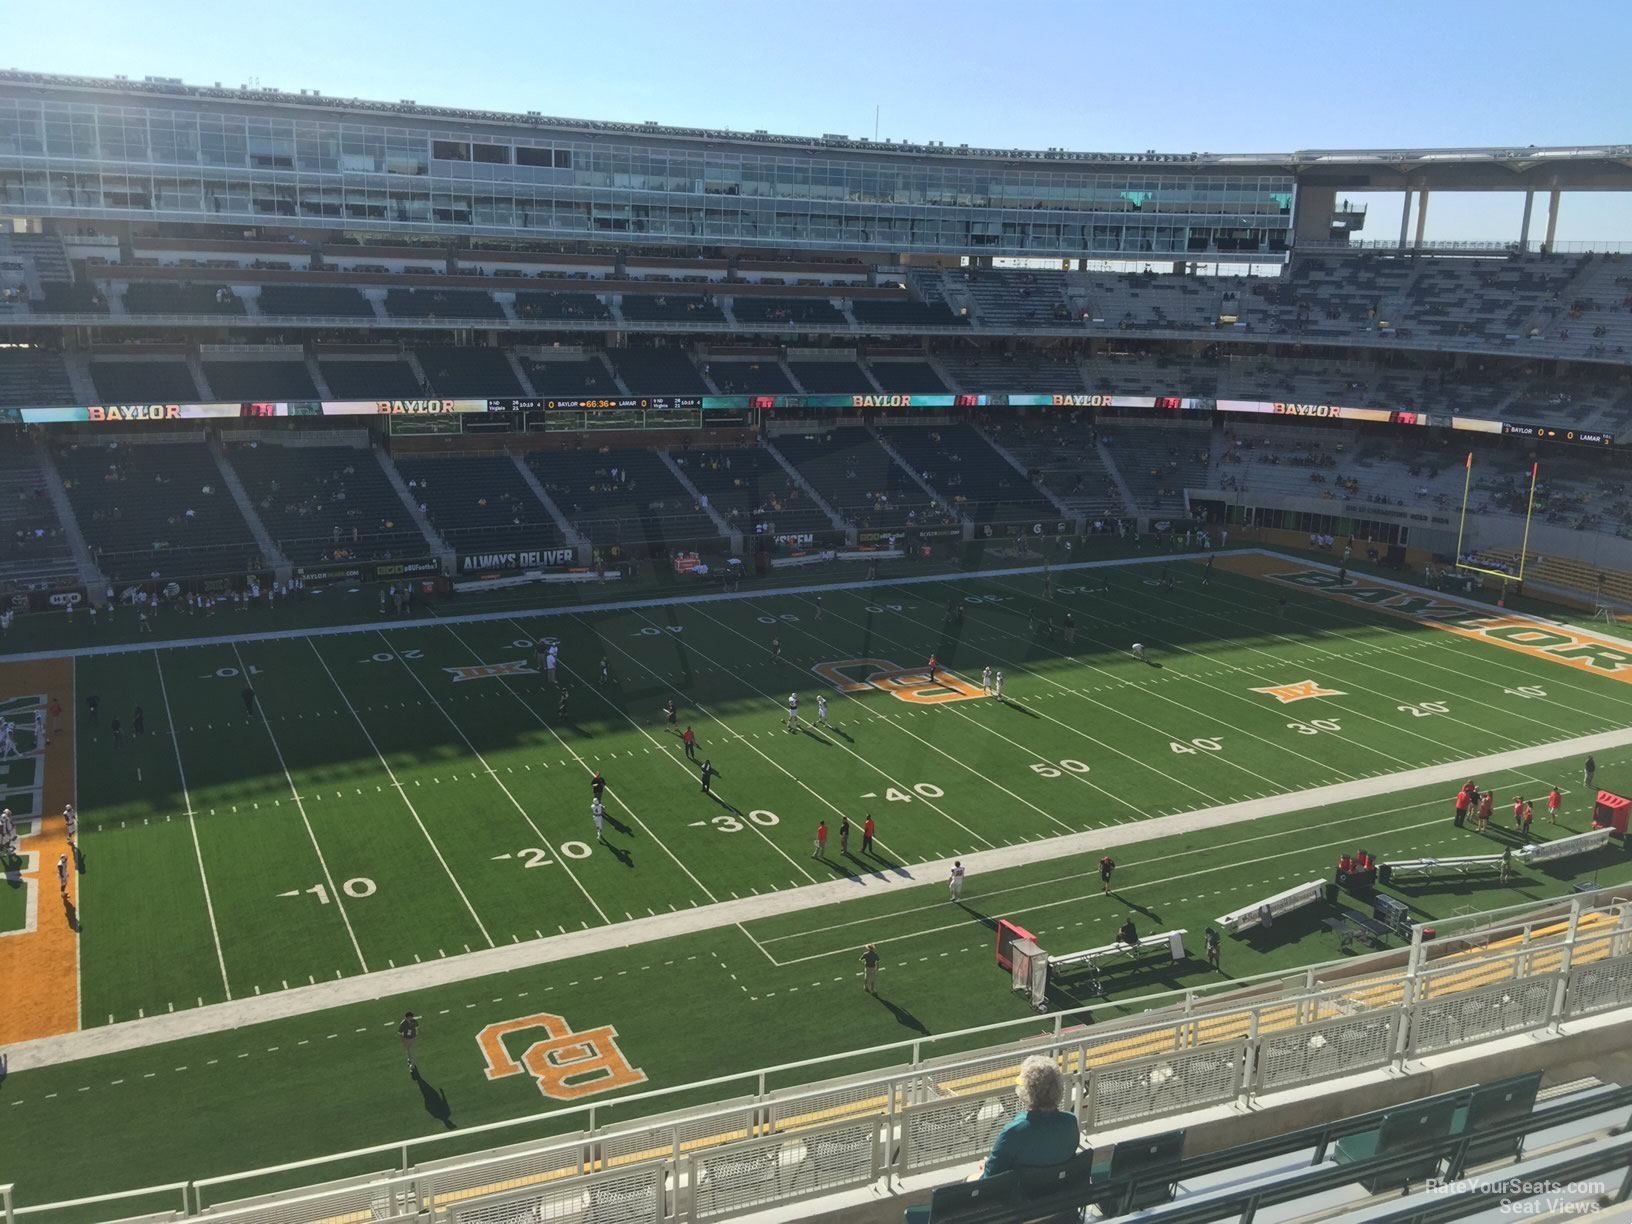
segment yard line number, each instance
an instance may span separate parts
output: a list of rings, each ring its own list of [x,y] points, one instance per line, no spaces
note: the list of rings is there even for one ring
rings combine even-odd
[[[718,831],[724,833],[736,833],[742,831],[746,826],[733,815],[721,815],[713,818],[709,823]],[[773,827],[779,824],[779,818],[774,812],[760,809],[748,812],[747,819],[754,824],[763,827]]]
[[[355,899],[361,899],[373,896],[377,891],[377,885],[373,880],[365,877],[356,877],[345,881],[340,887],[342,892],[348,897]],[[314,895],[323,906],[331,903],[331,897],[327,886],[321,882],[303,890],[293,890],[278,895],[285,897],[295,897],[307,894]]]
[[[1090,767],[1086,763],[1073,759],[1062,759],[1056,765],[1044,762],[1037,762],[1030,765],[1030,769],[1036,774],[1045,778],[1058,778],[1067,773],[1082,775],[1090,772]]]
[[[1396,708],[1398,712],[1407,713],[1416,718],[1447,714],[1449,709],[1447,703],[1436,701],[1400,704]]]
[[[1173,753],[1191,755],[1201,752],[1217,752],[1222,750],[1222,737],[1199,737],[1186,742],[1170,741],[1170,748]]]
[[[1314,735],[1322,733],[1338,733],[1341,729],[1339,721],[1335,719],[1312,719],[1307,721],[1293,721],[1286,724],[1287,728],[1301,735]]]

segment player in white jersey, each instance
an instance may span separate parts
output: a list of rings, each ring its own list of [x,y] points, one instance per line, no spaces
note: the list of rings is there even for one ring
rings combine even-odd
[[[827,714],[828,708],[826,696],[819,693],[817,701],[818,721],[821,726],[825,727],[828,725],[827,720]]]
[[[1004,677],[1000,670],[995,673],[991,695],[999,700],[1003,700],[1003,691]]]
[[[949,876],[949,885],[950,899],[955,902],[960,901],[965,871],[960,861],[955,861]]]
[[[33,717],[33,725],[35,750],[39,751],[47,743],[45,727],[45,715],[43,710],[36,710]]]
[[[591,813],[596,832],[597,840],[604,841],[602,830],[605,814],[605,809],[602,801],[599,797],[592,799]]]
[[[0,811],[0,860],[10,861],[16,854],[16,845],[17,841],[15,827],[10,808]]]
[[[14,755],[20,755],[15,743],[13,724],[8,720],[0,720],[0,759],[7,759]]]
[[[797,693],[791,693],[788,702],[787,730],[791,733],[798,731],[798,721],[799,701]]]
[[[64,806],[63,814],[69,846],[75,846],[77,837],[77,813],[71,803]]]
[[[68,875],[68,861],[67,854],[59,855],[57,868],[60,892],[65,896],[67,891]]]
[[[1140,643],[1134,643],[1132,647],[1132,652],[1137,660],[1144,661],[1146,657],[1146,653],[1144,645]]]
[[[990,695],[992,691],[993,675],[993,671],[992,666],[988,665],[983,668],[982,677],[982,689],[985,694]]]
[[[552,684],[556,684],[556,673],[558,662],[558,651],[556,645],[550,645],[545,662],[548,681]]]

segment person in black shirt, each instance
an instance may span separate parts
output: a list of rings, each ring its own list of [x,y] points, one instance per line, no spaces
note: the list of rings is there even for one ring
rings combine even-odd
[[[121,721],[116,717],[110,721],[109,727],[111,734],[113,743],[116,747],[120,745],[122,741],[122,728]]]
[[[1590,791],[1593,786],[1596,767],[1594,758],[1590,754],[1584,763],[1584,787]],[[93,697],[93,722],[94,724],[95,699]]]
[[[252,720],[255,714],[256,694],[252,687],[246,686],[242,691],[241,698],[244,706],[246,721]]]
[[[1118,931],[1117,942],[1128,946],[1130,950],[1137,951],[1139,944],[1139,939],[1133,919],[1131,915]]]
[[[134,735],[139,737],[145,735],[145,718],[143,708],[139,705],[135,707],[133,719],[132,730]]]
[[[598,800],[602,798],[605,785],[605,781],[603,776],[597,769],[592,778],[592,797]]]
[[[1107,855],[1100,862],[1100,873],[1104,895],[1109,895],[1111,890],[1111,879],[1116,865],[1111,856]]]
[[[399,1035],[402,1042],[411,1075],[417,1075],[417,1066],[416,1053],[418,1021],[413,1011],[407,1011],[398,1026]]]
[[[710,759],[705,759],[700,769],[701,781],[701,789],[703,793],[711,793],[711,787],[712,777],[715,771]]]

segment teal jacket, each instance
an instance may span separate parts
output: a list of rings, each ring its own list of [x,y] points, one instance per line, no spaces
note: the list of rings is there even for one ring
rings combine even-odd
[[[1079,1127],[1075,1115],[1057,1110],[1034,1110],[1018,1115],[998,1134],[984,1167],[983,1177],[991,1177],[1011,1169],[1026,1167],[1048,1167],[1065,1163],[1078,1150],[1080,1139]]]

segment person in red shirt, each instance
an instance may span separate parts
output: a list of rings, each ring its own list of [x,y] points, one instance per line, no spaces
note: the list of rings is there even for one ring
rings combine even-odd
[[[1492,792],[1485,792],[1478,804],[1476,829],[1482,833],[1487,829],[1493,814],[1494,797]]]
[[[1547,810],[1550,822],[1556,824],[1561,801],[1560,791],[1555,785],[1550,791],[1547,801]]]
[[[689,724],[683,732],[682,737],[685,752],[688,759],[695,760],[696,735]]]
[[[825,851],[828,835],[827,827],[824,821],[819,822],[815,837],[815,846],[812,858],[825,858]]]
[[[938,662],[935,655],[932,653],[928,660],[928,673],[929,679],[932,683],[935,678],[938,666]]]
[[[1513,802],[1513,813],[1516,829],[1522,829],[1524,822],[1524,810],[1525,802],[1522,797],[1516,796]]]
[[[1455,800],[1455,810],[1454,823],[1456,827],[1462,827],[1465,822],[1470,801],[1472,783],[1468,782],[1457,793]]]
[[[862,853],[870,855],[873,851],[873,846],[875,827],[873,818],[868,813],[863,826]]]

